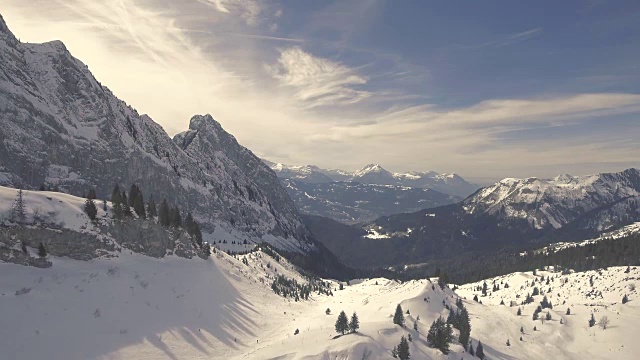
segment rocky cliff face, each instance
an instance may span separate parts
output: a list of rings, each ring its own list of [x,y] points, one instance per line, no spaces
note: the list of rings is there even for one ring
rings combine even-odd
[[[247,149],[243,147],[210,116],[196,116],[191,120],[190,129],[171,139],[163,129],[148,116],[140,114],[99,83],[84,64],[70,54],[62,43],[57,41],[41,44],[24,44],[17,41],[0,16],[0,185],[37,189],[42,183],[71,194],[81,195],[94,186],[99,198],[108,198],[114,185],[138,183],[147,199],[153,195],[157,201],[164,197],[184,211],[189,210],[202,225],[204,231],[212,233],[218,228],[224,228],[227,232],[240,231],[253,241],[277,239],[277,246],[293,251],[304,251],[312,246],[310,235],[300,220],[294,205],[272,171]]]

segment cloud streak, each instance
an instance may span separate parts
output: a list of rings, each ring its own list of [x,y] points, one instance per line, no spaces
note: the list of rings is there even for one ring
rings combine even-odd
[[[12,30],[24,40],[35,42],[62,39],[76,57],[87,63],[95,76],[121,98],[140,110],[149,114],[172,134],[186,129],[188,120],[194,113],[211,113],[246,146],[268,159],[291,164],[313,163],[321,166],[354,169],[371,162],[380,163],[394,170],[425,170],[454,171],[473,176],[513,176],[550,175],[564,164],[592,164],[568,166],[566,171],[594,168],[599,163],[602,170],[615,170],[606,164],[638,164],[640,149],[631,139],[640,136],[639,127],[631,127],[622,134],[602,130],[599,134],[576,134],[561,140],[537,137],[511,141],[512,133],[541,129],[563,129],[599,119],[609,121],[614,116],[640,116],[640,95],[620,92],[550,94],[521,98],[488,98],[465,105],[447,106],[433,102],[427,93],[380,86],[380,79],[410,77],[409,83],[417,77],[412,70],[405,74],[389,68],[379,72],[365,63],[344,59],[339,51],[327,55],[327,48],[314,48],[314,42],[290,33],[274,33],[271,25],[287,16],[287,12],[258,1],[223,1],[205,0],[177,3],[173,11],[168,11],[161,0],[149,0],[143,4],[132,0],[100,2],[88,0],[65,0],[60,2],[8,0],[3,14]],[[522,41],[539,35],[543,29],[537,28],[506,36],[504,41]],[[399,55],[388,54],[390,64],[403,59]]]
[[[367,79],[359,74],[354,70],[340,63],[327,59],[314,56],[297,47],[281,49],[277,65],[269,68],[275,79],[279,80],[282,85],[294,88],[296,98],[307,103],[312,107],[327,105],[337,105],[354,104],[370,96],[370,92],[356,89],[360,85],[367,84]]]

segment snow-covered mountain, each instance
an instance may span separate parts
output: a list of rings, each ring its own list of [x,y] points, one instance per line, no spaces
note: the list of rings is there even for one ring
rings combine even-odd
[[[527,248],[559,242],[572,242],[597,237],[601,234],[640,221],[640,175],[638,169],[629,169],[616,173],[606,173],[580,177],[562,176],[550,180],[532,179],[506,179],[494,185],[481,189],[460,203],[407,213],[384,216],[353,231],[345,231],[344,224],[305,218],[308,228],[314,233],[316,238],[332,250],[341,249],[339,255],[352,259],[355,253],[362,253],[357,257],[360,266],[373,267],[377,266],[421,263],[431,258],[454,257],[464,251],[495,251],[507,247]]]
[[[640,199],[640,170],[631,168],[618,173],[606,173],[584,176],[561,175],[551,179],[528,178],[524,179],[505,179],[493,185],[482,189],[464,201],[464,210],[470,214],[488,214],[504,220],[523,219],[536,229],[554,228],[558,229],[582,217],[587,216],[594,220],[584,225],[600,232],[637,219],[640,214],[637,203]]]
[[[338,181],[313,183],[288,179],[280,179],[300,211],[305,214],[328,217],[347,224],[356,224],[374,220],[381,216],[416,211],[454,203],[462,200],[461,198],[429,189],[387,185],[366,184],[357,182],[344,182]]]
[[[41,184],[72,194],[81,195],[91,188],[95,188],[99,198],[109,198],[114,184],[128,185],[138,183],[147,200],[152,194],[157,201],[165,198],[185,211],[191,211],[207,233],[239,233],[255,241],[270,241],[290,250],[304,250],[309,247],[310,235],[300,220],[295,206],[273,172],[249,150],[243,147],[209,115],[192,117],[188,130],[172,138],[148,116],[139,114],[95,79],[85,64],[73,57],[61,42],[55,41],[42,44],[19,43],[0,16],[0,184],[28,189],[38,188]]]
[[[428,189],[435,190],[439,192],[464,198],[477,190],[479,186],[468,182],[455,173],[441,174],[432,171],[422,172],[392,173],[377,164],[368,164],[359,170],[352,172],[334,169],[323,169],[314,165],[296,166],[289,166],[262,160],[273,169],[280,178],[312,183],[343,182],[351,181],[365,184],[388,185]]]

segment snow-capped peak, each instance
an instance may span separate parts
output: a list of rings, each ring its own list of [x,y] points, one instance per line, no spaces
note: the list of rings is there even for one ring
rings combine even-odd
[[[365,174],[376,173],[386,173],[390,174],[388,171],[383,168],[378,164],[368,164],[361,169],[355,172],[353,176],[358,177],[365,175]]]

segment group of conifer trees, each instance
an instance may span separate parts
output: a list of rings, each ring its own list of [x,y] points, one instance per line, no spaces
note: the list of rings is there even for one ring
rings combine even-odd
[[[355,333],[359,328],[360,324],[359,319],[355,311],[352,316],[350,322],[345,312],[341,311],[337,319],[335,324],[335,328],[336,332],[343,335],[348,332],[351,333]],[[331,312],[327,313],[328,314]]]
[[[200,225],[195,221],[191,213],[188,212],[183,222],[181,213],[178,207],[169,205],[165,197],[158,207],[152,195],[146,204],[140,187],[136,184],[132,184],[128,193],[116,184],[113,189],[111,197],[113,218],[118,219],[131,218],[135,215],[141,219],[155,219],[157,216],[159,224],[166,228],[182,228],[195,239],[195,241],[199,246],[203,245]],[[95,220],[98,212],[95,202],[96,197],[96,193],[94,189],[90,189],[86,196],[84,210],[91,220]],[[103,200],[103,208],[107,212],[106,200]]]

